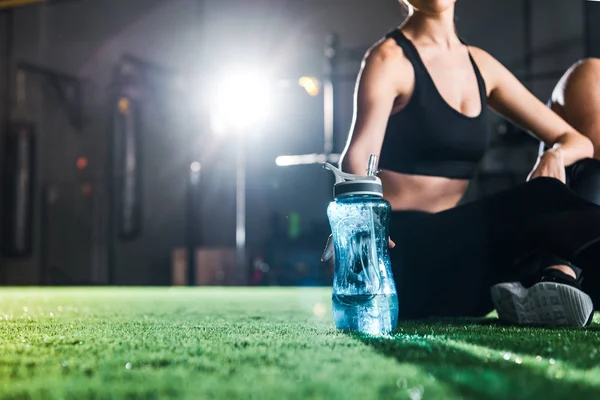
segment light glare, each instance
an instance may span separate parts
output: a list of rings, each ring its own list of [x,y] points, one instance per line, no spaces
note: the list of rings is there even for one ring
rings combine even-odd
[[[316,78],[304,76],[299,79],[298,84],[305,89],[308,94],[313,97],[318,95],[319,93],[319,82]]]
[[[232,74],[216,86],[212,98],[211,117],[213,128],[217,133],[222,133],[254,127],[265,123],[269,115],[271,100],[271,82],[259,73],[246,72],[239,74]]]
[[[201,168],[201,167],[200,163],[196,161],[191,163],[190,168],[192,172],[199,172]]]
[[[288,155],[278,156],[275,161],[277,166],[291,166],[313,164],[317,164],[325,162],[335,163],[339,162],[340,156],[339,154],[305,154],[303,155]]]

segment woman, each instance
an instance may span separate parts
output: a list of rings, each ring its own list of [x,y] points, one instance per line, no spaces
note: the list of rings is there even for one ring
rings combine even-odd
[[[578,61],[568,69],[558,82],[552,94],[549,104],[550,108],[580,132],[591,140],[594,146],[594,158],[600,159],[600,58],[590,58]]]
[[[593,155],[592,143],[533,96],[504,66],[483,50],[464,44],[457,36],[454,25],[454,0],[403,0],[415,10],[405,24],[374,45],[366,55],[357,84],[353,128],[341,161],[342,170],[363,175],[370,154],[379,155],[384,197],[391,203],[393,211],[390,224],[392,266],[398,289],[401,319],[433,316],[481,316],[496,308],[500,318],[512,323],[540,323],[554,325],[584,326],[590,323],[593,312],[592,300],[580,287],[581,269],[593,268],[596,259],[594,241],[600,237],[600,207],[577,196],[565,185],[565,168]],[[551,148],[540,156],[526,183],[492,197],[457,206],[488,145],[486,115],[488,106],[534,134]],[[333,257],[332,246],[328,245],[323,255],[324,261]]]
[[[600,58],[590,58],[579,61],[570,67],[560,79],[552,93],[548,106],[568,123],[591,140],[594,148],[594,159],[588,159],[571,168],[567,169],[567,182],[581,197],[600,205],[600,77]],[[547,150],[547,145],[540,143],[540,154]]]
[[[588,58],[577,61],[565,72],[553,90],[548,106],[568,123],[591,140],[594,148],[593,158],[583,160],[567,168],[566,180],[569,187],[581,197],[600,205],[600,58]],[[600,269],[586,270],[586,289],[593,296],[600,292]],[[543,141],[540,145],[540,155],[548,149]]]

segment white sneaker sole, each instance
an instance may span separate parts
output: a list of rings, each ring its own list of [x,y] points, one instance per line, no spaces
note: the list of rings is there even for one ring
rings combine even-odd
[[[510,323],[552,326],[579,327],[585,326],[593,312],[593,305],[590,296],[577,288],[564,284],[552,282],[540,282],[527,289],[519,282],[495,284],[491,289],[491,297],[497,311],[499,319]]]

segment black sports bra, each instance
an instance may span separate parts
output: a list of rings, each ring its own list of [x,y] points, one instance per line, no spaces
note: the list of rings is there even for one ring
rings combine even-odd
[[[469,179],[473,177],[480,161],[488,147],[490,138],[487,120],[487,100],[485,83],[473,58],[469,55],[477,79],[482,107],[480,115],[473,117],[468,117],[449,106],[439,93],[415,46],[398,28],[389,34],[403,50],[405,55],[413,65],[415,77],[414,91],[407,105],[400,111],[390,116],[387,126],[380,156],[379,168],[406,174],[437,176],[459,179]]]

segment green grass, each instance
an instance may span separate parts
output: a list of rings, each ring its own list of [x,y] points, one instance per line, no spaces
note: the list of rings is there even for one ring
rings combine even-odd
[[[331,320],[329,291],[325,289],[275,289],[117,288],[35,289],[4,289],[0,291],[0,399],[159,399],[172,398],[195,399],[289,399],[312,398],[335,399],[449,399],[600,398],[599,324],[584,330],[519,328],[498,326],[491,321],[457,321],[401,324],[396,335],[380,338],[363,337],[336,331]]]

